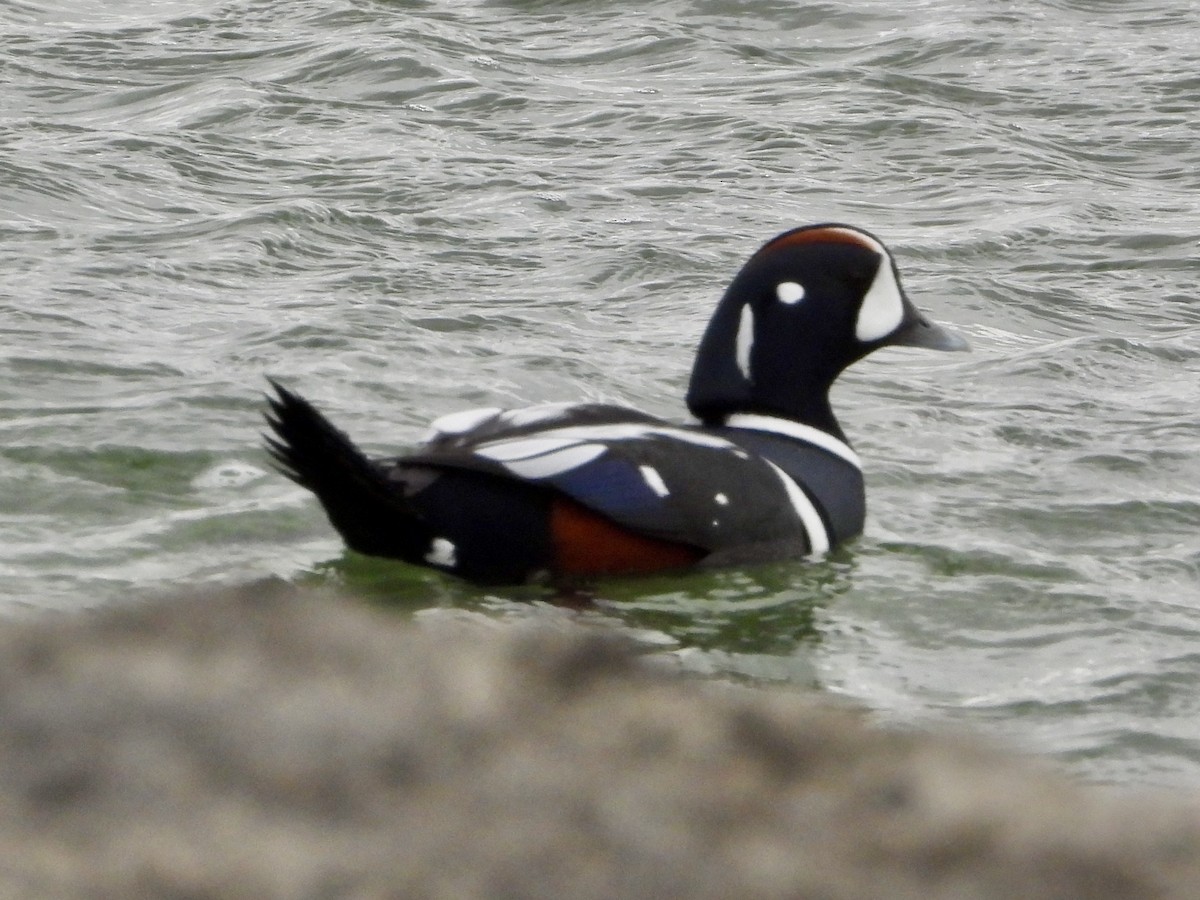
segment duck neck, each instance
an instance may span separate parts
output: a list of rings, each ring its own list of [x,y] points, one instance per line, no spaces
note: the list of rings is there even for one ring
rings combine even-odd
[[[847,439],[832,409],[829,397],[830,385],[822,383],[799,391],[794,390],[783,396],[759,390],[754,385],[746,384],[742,392],[706,398],[708,402],[701,402],[694,390],[689,396],[689,409],[707,426],[722,426],[731,415],[744,414],[767,416],[795,422],[827,433],[845,443]]]
[[[807,360],[796,360],[796,349],[791,342],[775,341],[760,335],[755,341],[749,359],[737,346],[737,337],[742,326],[737,319],[746,304],[722,302],[700,342],[687,393],[687,404],[692,413],[707,425],[721,425],[731,414],[744,413],[770,416],[794,421],[824,431],[845,442],[845,437],[830,407],[829,396],[831,387],[844,365],[838,365],[820,353]],[[753,377],[768,372],[774,377]]]

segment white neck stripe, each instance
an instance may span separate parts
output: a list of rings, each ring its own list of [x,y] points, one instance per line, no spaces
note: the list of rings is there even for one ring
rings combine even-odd
[[[849,445],[830,434],[814,427],[787,419],[759,414],[743,413],[736,413],[728,416],[724,424],[729,427],[770,432],[787,436],[815,445],[838,456],[861,470],[862,466],[859,456]]]

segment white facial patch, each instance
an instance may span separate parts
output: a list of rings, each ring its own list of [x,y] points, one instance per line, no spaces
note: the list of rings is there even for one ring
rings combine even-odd
[[[654,467],[647,465],[641,465],[639,470],[644,480],[651,489],[660,497],[664,497],[668,496],[670,492],[660,473]]]
[[[903,321],[904,311],[902,295],[888,256],[884,254],[881,258],[878,270],[860,306],[855,327],[855,335],[858,340],[865,343],[881,339],[895,330]]]
[[[745,304],[742,309],[736,339],[736,361],[739,369],[744,377],[749,380],[751,376],[750,371],[750,358],[753,341],[754,321],[753,311],[749,304]]]
[[[794,305],[803,300],[805,293],[803,286],[796,282],[786,281],[778,284],[776,288],[776,294],[778,301],[786,305]]]
[[[424,560],[432,565],[448,568],[453,568],[456,564],[456,546],[450,541],[441,537],[436,537],[431,541],[430,550],[424,555]]]
[[[717,493],[714,497],[714,501],[719,505],[728,505],[729,499],[727,495],[723,493]]]

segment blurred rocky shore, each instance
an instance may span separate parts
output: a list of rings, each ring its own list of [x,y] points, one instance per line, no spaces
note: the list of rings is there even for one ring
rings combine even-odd
[[[1200,801],[1080,785],[1043,766],[958,737],[884,731],[857,713],[796,692],[726,686],[681,676],[599,628],[436,622],[418,626],[359,602],[273,583],[0,625],[0,897],[16,900],[168,898],[172,900],[332,900],[336,898],[892,898],[1200,898]]]

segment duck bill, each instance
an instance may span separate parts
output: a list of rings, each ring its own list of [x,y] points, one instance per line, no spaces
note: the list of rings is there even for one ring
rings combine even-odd
[[[888,345],[914,347],[944,351],[967,351],[971,348],[965,338],[958,333],[933,322],[918,312],[909,318],[887,341]]]

